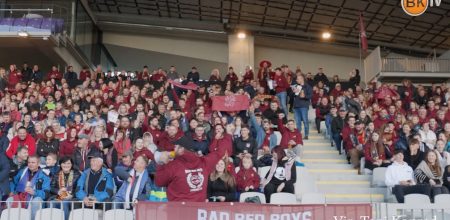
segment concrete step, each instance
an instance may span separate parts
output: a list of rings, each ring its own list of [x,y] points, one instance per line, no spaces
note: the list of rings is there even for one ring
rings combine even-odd
[[[339,153],[331,154],[312,154],[304,153],[303,155],[303,159],[342,159],[346,160],[345,156],[341,155],[337,154]]]
[[[304,145],[302,146],[308,146],[308,147],[312,146],[310,147],[315,146],[326,146],[331,148],[331,143],[327,142],[304,142]]]
[[[370,181],[362,180],[322,180],[320,181],[316,181],[316,185],[320,188],[321,187],[329,186],[340,187],[351,188],[355,187],[364,188],[370,188]]]
[[[300,160],[304,163],[307,164],[312,163],[329,164],[348,164],[347,160],[344,158],[306,158],[304,157]]]
[[[380,202],[384,202],[384,194],[334,194],[330,193],[325,195],[326,197],[326,202],[329,203],[347,203],[345,204],[352,203],[369,203]]]
[[[326,149],[315,149],[307,148],[309,149],[304,149],[303,154],[333,154],[338,155],[338,154],[337,150],[331,149],[331,148],[324,150]]]
[[[303,142],[306,143],[327,143],[331,144],[331,141],[326,139],[322,136],[321,137],[317,137],[311,138],[310,136],[308,140],[303,139]]]
[[[318,175],[322,174],[326,175],[331,174],[358,174],[358,170],[354,169],[308,169],[309,173],[312,174],[318,174]]]
[[[353,187],[351,188],[339,186],[319,185],[318,186],[318,191],[327,194],[380,194],[385,195],[383,194],[387,191],[386,190],[385,188],[373,188]]]
[[[304,145],[303,148],[305,150],[333,150],[337,153],[338,153],[337,149],[335,147],[327,146],[314,146]]]
[[[372,180],[372,176],[368,175],[347,174],[331,174],[315,173],[311,173],[311,176],[317,181],[344,181],[342,180],[351,181],[367,181],[371,182]]]
[[[345,164],[339,163],[305,163],[305,167],[309,169],[352,169],[352,165],[350,165],[346,163]]]

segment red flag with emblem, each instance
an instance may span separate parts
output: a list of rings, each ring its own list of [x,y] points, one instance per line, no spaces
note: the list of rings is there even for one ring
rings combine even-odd
[[[248,96],[244,95],[231,95],[229,96],[214,96],[210,99],[212,99],[212,110],[215,111],[229,111],[227,112],[236,111],[246,110],[248,109],[250,104],[250,100]]]

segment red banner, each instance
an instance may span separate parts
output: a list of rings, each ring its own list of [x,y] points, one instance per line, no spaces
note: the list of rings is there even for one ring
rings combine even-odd
[[[160,220],[230,220],[336,220],[367,220],[371,219],[371,215],[372,209],[370,204],[352,204],[344,205],[337,204],[317,205],[273,205],[242,203],[211,203],[191,202],[187,203],[177,202],[162,203],[144,202],[138,202],[136,209],[136,220],[151,220],[155,219]]]
[[[228,111],[228,112],[232,111],[236,111],[247,110],[249,107],[250,103],[250,99],[245,95],[232,95],[230,96],[214,96],[210,99],[212,99],[212,110],[215,111]]]
[[[189,82],[185,85],[182,84],[182,83],[171,80],[169,80],[167,81],[177,87],[184,89],[191,90],[197,90],[198,87],[199,86],[192,82]]]

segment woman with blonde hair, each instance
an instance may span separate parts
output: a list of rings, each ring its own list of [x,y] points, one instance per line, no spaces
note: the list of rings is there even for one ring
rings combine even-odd
[[[209,81],[221,81],[221,78],[220,73],[218,69],[213,69],[211,73],[211,75],[209,79]]]
[[[212,202],[231,202],[236,200],[235,196],[236,194],[236,181],[234,177],[227,168],[228,168],[228,162],[227,157],[223,159],[219,160],[214,171],[210,175],[208,179],[207,196],[207,201]]]

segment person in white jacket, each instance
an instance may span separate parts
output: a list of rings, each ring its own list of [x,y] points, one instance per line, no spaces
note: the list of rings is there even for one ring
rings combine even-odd
[[[392,192],[396,197],[397,201],[400,203],[404,203],[404,196],[410,194],[417,193],[421,194],[430,195],[431,189],[429,185],[417,185],[414,176],[413,169],[403,160],[404,158],[403,150],[396,150],[394,153],[394,162],[387,169],[385,176],[385,182],[388,187],[392,187]]]

